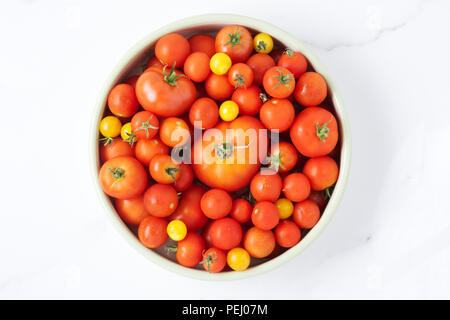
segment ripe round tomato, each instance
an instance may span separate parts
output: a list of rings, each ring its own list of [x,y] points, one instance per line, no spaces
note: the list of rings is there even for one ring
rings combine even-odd
[[[160,137],[164,144],[170,147],[183,146],[190,138],[190,133],[189,126],[183,119],[175,117],[168,117],[163,120],[161,124],[159,133]]]
[[[151,67],[158,66],[162,66],[160,67],[164,66],[159,60],[156,56],[152,56],[154,57],[151,57],[148,61],[146,65],[146,69],[150,68]]]
[[[231,100],[228,100],[223,102],[220,106],[219,111],[219,115],[221,119],[228,122],[234,120],[238,116],[239,112],[239,106],[235,102]]]
[[[149,215],[140,222],[138,229],[138,237],[141,243],[145,246],[149,248],[155,248],[159,247],[165,243],[168,237],[166,230],[168,224],[167,220],[162,218],[156,217]]]
[[[143,219],[149,215],[149,212],[145,208],[143,199],[143,195],[132,199],[125,200],[119,199],[115,199],[115,206],[120,217],[128,224],[134,226],[138,226]]]
[[[205,82],[205,89],[208,95],[215,100],[220,101],[226,100],[232,95],[234,91],[234,87],[230,84],[226,75],[218,75],[212,72],[208,77]]]
[[[180,174],[180,164],[174,161],[170,155],[162,154],[156,154],[152,159],[149,166],[149,171],[151,176],[156,182],[164,184],[170,184],[174,182],[179,178]]]
[[[252,227],[246,232],[243,243],[245,248],[252,257],[259,258],[264,258],[268,256],[272,253],[274,249],[276,244],[275,237],[272,231],[268,230],[263,230],[256,227]]]
[[[319,74],[315,72],[305,72],[300,77],[294,92],[296,101],[306,107],[312,106],[316,106],[322,103],[325,99],[327,95],[327,85],[325,79]]]
[[[202,129],[207,129],[211,128],[215,126],[219,118],[219,109],[215,101],[207,97],[203,97],[196,100],[191,107],[189,113],[189,119],[191,124],[195,127]]]
[[[295,119],[290,130],[290,136],[293,143],[300,153],[308,157],[316,157],[325,155],[331,152],[337,144],[339,135],[337,121],[331,112],[319,107],[310,107],[303,110]]]
[[[157,133],[159,128],[159,121],[155,114],[149,111],[142,111],[135,114],[131,120],[131,127],[132,131],[138,139],[150,139],[154,137]]]
[[[200,262],[203,266],[205,270],[211,273],[217,273],[222,271],[226,265],[226,257],[225,253],[221,250],[217,248],[210,248],[204,252],[203,255],[203,260]]]
[[[234,25],[230,25],[222,28],[217,34],[215,40],[215,51],[225,53],[230,56],[233,63],[244,62],[251,55],[253,48],[253,41],[252,37],[250,33],[245,27]]]
[[[198,185],[191,185],[187,190],[182,193],[178,206],[176,210],[169,218],[169,220],[175,220],[177,219],[183,221],[186,225],[188,231],[197,232],[205,225],[208,220],[206,216],[203,213],[200,205],[201,199],[206,190],[202,187]]]
[[[104,163],[100,170],[99,175],[100,184],[104,192],[110,196],[119,199],[132,199],[142,194],[147,186],[147,175],[144,168],[134,157],[117,157],[109,160]]]
[[[189,40],[189,42],[191,49],[192,52],[203,52],[207,54],[210,58],[215,54],[215,38],[211,36],[204,34],[193,35]]]
[[[296,149],[292,144],[288,142],[283,141],[271,146],[271,153],[269,159],[270,168],[277,172],[282,172],[280,173],[288,172],[294,168],[297,163],[298,159],[298,155]]]
[[[171,185],[161,184],[157,183],[148,188],[144,195],[144,204],[147,211],[152,215],[158,217],[166,217],[172,214],[176,209],[178,205],[178,196],[176,191]]]
[[[188,232],[186,236],[183,240],[179,241],[176,254],[176,258],[178,262],[182,265],[186,267],[193,267],[197,265],[201,262],[202,258],[202,254],[205,248],[205,243],[203,239],[199,234],[192,232]]]
[[[158,136],[155,136],[151,139],[140,139],[136,144],[135,149],[136,157],[144,166],[148,167],[153,157],[158,154],[168,154],[169,150],[168,146],[164,144]]]
[[[279,66],[275,66],[267,70],[264,75],[263,80],[263,86],[266,92],[271,96],[275,98],[286,98],[290,96],[294,92],[295,86],[295,79],[293,74],[287,69]]]
[[[220,249],[225,250],[229,250],[238,246],[242,239],[243,232],[241,226],[238,222],[231,218],[221,218],[213,222],[210,228],[210,234],[211,240],[214,246]]]
[[[283,182],[283,188],[282,190],[285,196],[290,200],[294,202],[298,202],[307,199],[310,193],[311,188],[310,183],[306,175],[299,173],[292,173],[285,178]]]
[[[175,241],[180,241],[184,239],[186,237],[187,233],[187,228],[185,224],[180,220],[173,220],[167,224],[167,233],[170,238]]]
[[[231,210],[232,206],[232,199],[230,195],[226,191],[219,189],[211,189],[204,194],[201,200],[201,208],[203,212],[208,218],[213,219],[217,219],[222,218],[228,215]]]
[[[152,67],[140,76],[136,84],[136,92],[138,100],[144,109],[152,112],[159,116],[164,117],[177,116],[186,112],[195,100],[197,95],[196,88],[192,81],[182,74],[172,68],[170,72],[166,66],[162,68]]]
[[[250,185],[250,190],[253,197],[258,201],[268,201],[272,202],[276,201],[279,197],[281,192],[282,184],[282,179],[278,174],[271,170],[266,170],[257,173],[252,179]]]
[[[253,70],[246,64],[244,63],[239,63],[235,64],[229,69],[228,74],[228,79],[230,83],[234,88],[238,88],[241,87],[246,88],[250,87],[253,82],[254,76]]]
[[[255,36],[253,40],[254,46],[255,51],[259,53],[267,54],[271,52],[273,48],[273,40],[271,36],[265,33],[260,33]]]
[[[99,127],[99,130],[102,135],[107,138],[112,138],[116,137],[120,134],[122,125],[119,119],[113,116],[107,116],[101,120]],[[112,139],[104,139],[109,143]]]
[[[303,74],[306,72],[307,68],[307,61],[305,57],[299,52],[295,52],[289,49],[286,49],[278,61],[277,65],[285,68],[289,70],[294,74],[294,78],[297,79]]]
[[[294,208],[293,219],[298,226],[303,229],[310,229],[316,225],[320,218],[320,210],[317,204],[311,200],[306,200],[295,204]]]
[[[339,172],[339,169],[335,161],[331,157],[325,156],[321,156],[323,157],[312,158],[307,161],[303,169],[303,173],[308,177],[311,184],[311,189],[318,191],[323,190],[333,185],[337,180]]]
[[[211,58],[209,63],[210,69],[214,74],[219,75],[225,75],[231,67],[232,63],[231,59],[227,54],[223,53],[215,53]]]
[[[251,260],[250,256],[246,250],[241,248],[234,248],[228,252],[227,255],[227,263],[230,268],[236,271],[243,271],[247,269],[249,267]]]
[[[138,77],[139,76],[136,75],[132,76],[125,80],[125,83],[131,85],[135,90],[136,84]]]
[[[214,128],[217,130],[208,129],[204,132],[202,141],[197,141],[194,145],[192,153],[192,160],[194,172],[197,178],[204,183],[212,188],[219,188],[230,192],[238,190],[248,185],[251,179],[258,170],[260,166],[258,159],[260,145],[267,144],[267,136],[259,137],[260,129],[264,133],[264,128],[260,121],[253,117],[247,116],[242,116],[230,122],[222,122]],[[251,128],[254,134],[243,134]],[[216,135],[218,129],[222,135],[220,138]],[[228,133],[227,138],[227,129],[231,129]]]
[[[278,224],[279,220],[279,213],[277,208],[272,202],[266,201],[261,201],[254,206],[251,218],[252,221],[255,226],[263,230],[270,230],[274,228]]]
[[[292,247],[298,243],[301,238],[301,232],[298,226],[294,222],[290,221],[283,221],[278,224],[275,230],[275,234],[276,242],[282,247],[288,248]]]
[[[176,33],[171,33],[165,35],[159,39],[156,43],[155,48],[155,54],[157,58],[161,61],[163,65],[167,65],[171,67],[176,64],[181,67],[184,63],[191,51],[190,46],[188,40],[181,35]]]
[[[275,66],[275,62],[271,56],[266,54],[260,53],[258,53],[253,55],[248,59],[246,63],[251,67],[254,73],[254,83],[258,85],[258,86],[262,86],[263,84],[263,78],[266,71],[271,68]]]
[[[252,206],[247,200],[238,198],[234,200],[232,204],[232,208],[230,214],[231,217],[240,223],[244,223],[248,222],[251,218],[252,208],[253,210]]]
[[[173,184],[175,190],[179,192],[187,190],[191,185],[194,179],[194,174],[192,169],[190,165],[188,164],[184,163],[180,164],[180,174],[178,178]]]
[[[280,219],[283,220],[288,218],[292,215],[294,208],[294,206],[292,202],[288,199],[284,198],[279,198],[275,203],[276,207],[278,208]]]
[[[124,141],[120,139],[114,139],[110,142],[106,143],[100,143],[100,158],[103,163],[113,158],[121,156],[127,156],[134,157],[135,153],[135,149],[129,143]]]
[[[114,115],[125,118],[130,117],[135,113],[136,113],[139,107],[139,103],[136,96],[135,89],[131,85],[123,83],[124,84],[119,84],[112,88],[108,96],[108,105],[110,110]]]
[[[265,102],[262,106],[260,110],[260,119],[267,129],[272,130],[270,131],[278,130],[278,132],[283,132],[289,129],[291,125],[295,118],[295,111],[293,106],[291,102],[287,99],[270,99],[269,101]]]
[[[205,53],[201,52],[194,52],[189,55],[186,60],[184,64],[184,72],[192,81],[197,82],[203,82],[209,76],[210,70],[209,64],[210,60],[209,56]]]
[[[239,108],[239,113],[242,115],[249,115],[253,116],[259,113],[259,111],[263,103],[260,96],[262,92],[260,88],[254,85],[247,88],[238,88],[234,91],[232,95],[231,100],[237,103]]]

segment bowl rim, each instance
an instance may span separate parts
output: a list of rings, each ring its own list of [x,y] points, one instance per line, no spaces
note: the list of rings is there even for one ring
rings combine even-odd
[[[203,280],[236,280],[246,278],[267,272],[276,268],[292,259],[303,251],[320,235],[331,220],[343,196],[349,175],[351,159],[351,137],[349,121],[341,98],[335,85],[326,69],[312,51],[303,43],[287,32],[270,23],[257,19],[245,16],[233,14],[203,14],[185,18],[168,24],[152,32],[143,38],[127,51],[117,63],[104,82],[96,101],[93,112],[89,136],[89,154],[90,170],[98,197],[116,230],[126,239],[128,243],[145,257],[166,270],[192,278]],[[178,31],[183,29],[211,25],[232,25],[234,24],[240,25],[270,34],[274,38],[285,44],[295,51],[302,52],[317,72],[321,74],[326,80],[340,126],[341,147],[340,172],[332,195],[319,221],[298,244],[280,255],[257,266],[252,267],[244,271],[237,272],[233,271],[213,274],[200,270],[184,267],[143,246],[135,236],[118,216],[108,196],[103,192],[98,179],[99,163],[98,136],[98,126],[104,111],[109,91],[115,85],[123,71],[133,59],[137,57],[153,42],[165,34]]]

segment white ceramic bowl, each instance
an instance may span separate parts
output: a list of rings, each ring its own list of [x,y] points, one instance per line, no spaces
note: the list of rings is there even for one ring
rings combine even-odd
[[[269,23],[259,20],[243,16],[227,14],[206,14],[179,20],[163,27],[153,32],[140,41],[126,53],[116,65],[106,80],[94,108],[89,142],[90,164],[94,182],[99,198],[112,222],[119,232],[134,248],[151,261],[170,271],[190,277],[205,280],[230,280],[246,278],[271,270],[287,262],[304,250],[320,235],[333,216],[343,195],[349,172],[351,157],[351,139],[349,125],[342,100],[339,96],[335,85],[327,71],[314,54],[301,42],[288,33]],[[275,258],[241,272],[232,271],[215,274],[211,274],[202,270],[187,268],[180,265],[143,246],[120,218],[107,195],[101,189],[98,178],[99,165],[98,126],[105,110],[108,94],[113,86],[145,64],[157,39],[168,33],[177,32],[187,36],[197,33],[217,32],[222,26],[233,24],[245,26],[251,30],[268,33],[286,47],[302,52],[316,71],[326,79],[337,116],[340,127],[341,150],[340,161],[340,174],[332,195],[317,225],[296,245]]]

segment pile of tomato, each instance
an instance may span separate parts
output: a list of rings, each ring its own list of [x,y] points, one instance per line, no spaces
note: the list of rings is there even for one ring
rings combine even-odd
[[[177,33],[166,34],[156,42],[154,53],[141,74],[132,76],[113,87],[108,96],[105,114],[99,125],[101,136],[99,146],[101,162],[99,178],[102,189],[111,198],[120,217],[136,234],[142,244],[149,248],[162,248],[175,254],[177,262],[186,267],[201,267],[210,272],[233,270],[240,271],[271,258],[296,245],[307,232],[317,224],[338,177],[339,149],[339,131],[325,79],[313,70],[302,53],[280,47],[268,34],[251,32],[243,26],[224,26],[216,35],[198,34],[188,39]],[[251,147],[256,146],[256,153],[266,155],[251,162]],[[241,133],[251,129],[263,134],[247,137]],[[194,161],[196,157],[209,157],[209,161]],[[200,139],[194,137],[194,128],[200,131]],[[224,134],[215,137],[212,132]]]

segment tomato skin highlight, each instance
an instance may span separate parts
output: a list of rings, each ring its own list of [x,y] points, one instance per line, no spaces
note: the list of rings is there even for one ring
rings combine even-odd
[[[159,247],[165,243],[168,237],[166,230],[168,222],[165,219],[156,217],[149,215],[140,222],[138,229],[138,237],[141,243],[145,246],[149,248],[155,248]]]
[[[307,199],[310,194],[311,187],[310,182],[306,175],[299,173],[292,173],[285,178],[283,182],[283,188],[282,190],[286,198],[294,202],[299,202]]]
[[[183,240],[179,241],[178,244],[176,256],[177,261],[182,265],[186,267],[193,267],[197,265],[201,262],[202,258],[202,253],[205,248],[205,243],[203,239],[199,234],[192,232],[188,232],[186,236]]]
[[[292,104],[289,100],[285,99],[270,99],[269,101],[265,102],[262,106],[260,110],[260,119],[267,129],[274,131],[276,130],[281,133],[289,129],[291,125],[295,118],[295,110]]]
[[[321,156],[323,157],[312,158],[307,161],[303,169],[303,173],[308,177],[311,184],[312,190],[319,191],[323,190],[333,185],[337,180],[339,173],[339,169],[335,161],[331,157],[325,156]]]
[[[278,209],[272,202],[266,201],[261,201],[256,204],[253,209],[251,219],[254,225],[259,228],[263,230],[270,230],[274,228],[279,222],[279,213]]]
[[[216,247],[223,250],[229,250],[238,246],[242,239],[243,233],[241,225],[238,222],[231,218],[222,218],[214,221],[211,226],[210,229],[211,243]]]
[[[275,230],[275,234],[276,242],[282,247],[288,248],[294,246],[300,241],[301,237],[301,232],[298,226],[294,222],[290,221],[281,221],[278,225]]]
[[[182,193],[178,206],[175,212],[170,216],[169,215],[169,220],[175,220],[177,219],[183,221],[186,225],[188,231],[196,232],[200,230],[207,223],[208,219],[204,214],[201,209],[201,199],[206,190],[202,187],[198,185],[191,185],[187,190]]]
[[[252,227],[246,232],[243,243],[244,243],[244,247],[251,256],[257,258],[264,258],[268,256],[272,253],[275,248],[276,243],[274,235],[272,231],[268,230],[263,230],[256,227]]]
[[[112,88],[108,96],[108,104],[109,108],[114,115],[125,118],[130,117],[135,113],[136,113],[139,107],[139,103],[136,96],[135,89],[130,84],[122,83],[124,84],[119,84]]]
[[[115,199],[115,206],[118,213],[121,218],[128,224],[134,226],[138,226],[143,219],[149,215],[149,212],[145,209],[143,195],[132,199],[124,200],[119,199]]]
[[[281,193],[282,185],[282,179],[278,174],[271,170],[267,170],[257,173],[252,179],[250,185],[250,190],[255,200],[260,201],[268,201],[272,202],[276,201],[279,197]]]
[[[146,209],[152,216],[159,217],[166,217],[172,214],[176,210],[178,203],[178,196],[176,190],[172,186],[164,184],[153,184],[144,194],[144,205]]]
[[[311,200],[306,200],[295,204],[294,208],[293,219],[298,226],[303,229],[310,229],[316,225],[320,218],[320,210],[317,204]]]
[[[201,208],[203,212],[208,218],[213,219],[217,219],[222,218],[228,215],[231,210],[232,206],[232,199],[230,195],[226,191],[219,189],[211,189],[206,192],[202,197],[201,202]]]
[[[171,67],[175,64],[179,67],[183,66],[184,63],[191,51],[190,46],[188,40],[181,35],[177,33],[171,33],[165,35],[159,39],[156,43],[155,48],[155,56],[161,61],[163,65],[167,65]]]
[[[313,106],[317,106],[322,103],[325,99],[327,95],[327,85],[325,79],[319,74],[315,72],[305,72],[298,80],[297,84],[295,88],[295,98],[297,102],[304,106],[308,107]]]

